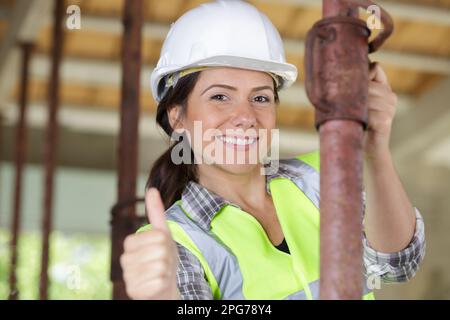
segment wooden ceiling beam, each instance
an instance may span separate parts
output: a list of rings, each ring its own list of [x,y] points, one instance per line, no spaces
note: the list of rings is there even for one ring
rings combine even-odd
[[[121,24],[113,19],[107,19],[106,23],[100,31],[94,31],[87,27],[86,23],[89,27],[89,21],[95,21],[96,26],[102,23],[93,18],[91,19],[84,18],[84,27],[80,30],[67,32],[64,51],[65,57],[70,57],[99,60],[114,61],[118,61],[120,54],[120,35],[114,26]],[[421,93],[425,84],[440,80],[441,75],[436,75],[430,71],[420,71],[414,70],[405,66],[398,67],[393,63],[403,61],[400,55],[387,57],[388,63],[383,63],[384,58],[381,52],[379,58],[375,60],[381,61],[387,72],[391,82],[392,86],[396,92],[403,94],[414,94]],[[143,61],[145,65],[156,65],[164,37],[164,28],[160,25],[147,24],[144,28],[144,35],[150,35],[143,38]],[[288,62],[296,65],[299,71],[298,83],[302,83],[304,79],[303,68],[303,47],[301,42],[285,41]],[[419,67],[425,69],[429,66],[433,66],[433,71],[447,72],[450,76],[450,62],[447,60],[422,60],[418,57],[409,58],[405,57],[404,61],[410,61],[412,67]],[[51,47],[51,43],[48,30],[43,30],[40,35],[37,46],[37,51],[41,53],[48,53]],[[112,27],[106,27],[107,24]],[[112,30],[109,32],[105,29]]]
[[[396,28],[396,32],[383,48],[398,51],[407,51],[418,54],[438,55],[447,58],[450,54],[450,44],[446,43],[450,29],[449,10],[427,6],[401,4],[382,1],[381,3],[393,16]],[[303,39],[313,23],[321,18],[321,1],[317,0],[251,0],[249,1],[270,17],[284,38]],[[180,0],[148,0],[146,5],[145,20],[169,25],[182,13],[197,5],[207,1],[199,0],[182,1],[180,6]],[[98,1],[78,0],[73,3],[81,6],[84,16],[92,15],[119,19],[122,1],[118,0],[108,1]],[[419,35],[425,33],[425,38]],[[417,41],[418,37],[422,40]]]
[[[374,58],[394,66],[398,66],[403,68],[426,72],[446,75],[450,75],[450,61],[446,58],[437,56],[394,51],[396,50],[382,50],[372,55]],[[117,35],[121,35],[121,26],[120,21],[110,18],[87,16],[83,16],[83,29],[89,31],[111,33]],[[156,51],[159,53],[161,47],[164,39],[169,30],[169,25],[164,23],[152,23],[148,22],[144,24],[143,33],[145,39],[151,39],[157,43],[160,44]],[[300,39],[286,38],[283,39],[287,55],[303,58],[304,53],[304,41]]]
[[[113,61],[101,60],[89,60],[72,58],[68,57],[64,61],[62,65],[62,78],[64,82],[72,82],[95,86],[100,85],[110,85],[118,88],[120,85],[120,80],[121,70],[119,65]],[[309,106],[310,104],[306,94],[305,89],[302,83],[298,82],[287,89],[280,91],[280,99],[283,104],[294,106]],[[36,54],[32,59],[31,75],[34,79],[41,80],[46,80],[48,77],[49,63],[47,56],[40,54]],[[152,73],[154,66],[145,66],[141,73],[141,83],[143,92],[150,92],[149,82],[150,74]],[[399,114],[409,109],[413,104],[413,98],[409,96],[398,94],[398,110]]]
[[[95,85],[76,82],[65,82],[61,83],[60,92],[61,105],[70,105],[82,108],[102,110],[112,110],[117,111],[120,104],[120,93],[116,85]],[[310,131],[314,131],[314,109],[306,105],[301,106],[297,105],[282,104],[277,107],[278,125],[281,127],[294,128]],[[47,82],[43,80],[38,80],[34,79],[30,81],[29,90],[29,97],[30,103],[41,103],[47,100]],[[154,113],[156,110],[156,104],[149,91],[142,90],[140,98],[141,112],[146,113]],[[18,85],[12,93],[15,100],[18,93]]]
[[[403,2],[399,1],[389,1],[377,0],[376,3],[382,7],[394,17],[398,20],[410,20],[419,21],[446,26],[450,26],[449,13],[449,5],[447,4],[434,7],[432,1],[425,1],[413,3],[409,0]],[[321,1],[313,0],[251,0],[252,4],[265,3],[276,3],[282,5],[287,5],[296,6],[304,8],[321,8],[322,5]]]

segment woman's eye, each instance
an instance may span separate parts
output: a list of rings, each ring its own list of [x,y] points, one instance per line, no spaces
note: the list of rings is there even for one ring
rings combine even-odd
[[[212,100],[223,101],[224,101],[228,98],[225,95],[221,94],[217,94],[211,97]]]
[[[265,96],[258,96],[253,98],[253,101],[260,103],[267,103],[271,102],[271,99]],[[228,97],[226,95],[222,94],[218,94],[211,96],[211,100],[223,101],[227,101],[228,99]]]
[[[261,102],[263,103],[272,101],[269,99],[271,98],[269,98],[265,96],[258,96],[253,99],[257,102]]]

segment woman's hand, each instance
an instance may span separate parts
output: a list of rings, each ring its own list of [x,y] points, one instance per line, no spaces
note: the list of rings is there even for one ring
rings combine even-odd
[[[371,69],[369,75],[369,95],[368,99],[369,119],[368,129],[365,133],[365,143],[364,147],[366,164],[364,167],[367,172],[365,179],[365,188],[367,192],[367,202],[365,218],[365,232],[370,245],[373,249],[385,253],[391,253],[398,252],[408,246],[415,233],[415,212],[409,199],[395,170],[394,164],[389,149],[389,142],[393,120],[395,115],[397,101],[397,97],[392,91],[385,73],[379,65],[375,64]]]
[[[145,201],[148,218],[152,226],[151,230],[128,236],[125,240],[124,245],[124,252],[120,260],[123,271],[127,294],[131,299],[159,299],[163,300],[176,299],[180,299],[176,281],[176,275],[178,264],[178,255],[176,244],[172,238],[171,234],[164,215],[164,207],[159,193],[157,189],[152,188],[147,191]]]
[[[368,107],[369,111],[368,128],[365,134],[365,138],[364,149],[366,157],[373,159],[389,153],[389,143],[392,125],[396,110],[397,101],[397,97],[390,87],[386,74],[378,63],[374,63],[369,73],[369,84]]]

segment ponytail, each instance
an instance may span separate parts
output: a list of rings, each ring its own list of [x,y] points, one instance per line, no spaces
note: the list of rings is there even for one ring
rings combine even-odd
[[[168,208],[181,197],[183,191],[189,181],[193,181],[198,182],[196,165],[194,162],[194,156],[191,149],[190,163],[175,164],[172,160],[171,154],[174,147],[181,143],[189,143],[184,135],[181,141],[174,143],[156,160],[150,172],[146,185],[146,189],[153,187],[158,189],[165,207]],[[176,86],[169,89],[158,105],[156,115],[156,120],[158,124],[166,133],[170,137],[173,131],[168,118],[168,112],[177,105],[181,107],[180,117],[184,116],[186,112],[188,97],[197,82],[199,72],[195,72],[179,79]]]
[[[194,163],[190,164],[174,164],[171,158],[172,149],[179,143],[183,143],[182,141],[174,144],[157,159],[152,168],[147,183],[146,188],[154,187],[158,189],[160,192],[165,208],[169,207],[176,201],[181,198],[182,192],[189,181],[196,181],[196,166]]]

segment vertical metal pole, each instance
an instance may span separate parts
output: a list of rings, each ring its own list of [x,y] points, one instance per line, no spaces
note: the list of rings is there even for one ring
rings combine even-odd
[[[362,269],[362,215],[363,211],[362,198],[362,151],[363,129],[360,123],[348,120],[334,120],[326,123],[320,127],[321,161],[321,199],[320,203],[321,213],[321,256],[320,254],[321,264],[320,299],[361,299],[363,274]]]
[[[358,8],[354,6],[350,6],[346,1],[338,0],[323,0],[323,4],[322,11],[323,18],[338,16],[346,16],[358,18]]]
[[[3,129],[4,131],[3,124],[3,117],[1,113],[0,114],[0,229],[2,226],[2,206],[1,202],[2,182],[2,174],[3,156]]]
[[[377,51],[393,31],[393,22],[389,14],[380,7],[383,30],[369,43],[370,32],[365,21],[358,19],[358,7],[365,9],[374,4],[371,0],[323,0],[323,19],[317,22],[307,34],[305,53],[305,87],[309,98],[316,109],[315,122],[320,134],[321,175],[320,182],[321,197],[320,206],[321,213],[320,258],[320,299],[361,299],[363,291],[362,256],[362,227],[363,205],[362,193],[363,155],[363,134],[368,122],[368,111],[367,107],[369,62],[368,54]]]
[[[62,23],[65,9],[64,4],[64,0],[55,0],[53,28],[53,42],[51,68],[51,73],[48,88],[49,110],[44,153],[45,177],[45,184],[43,208],[42,233],[42,247],[41,266],[39,295],[41,300],[46,300],[48,297],[48,275],[49,253],[49,238],[52,227],[52,221],[54,181],[54,173],[56,158],[56,150],[58,139],[58,134],[57,115],[59,104],[59,71],[62,53],[63,39],[63,28]]]
[[[122,43],[122,79],[121,120],[119,139],[118,160],[118,203],[136,197],[137,164],[138,154],[138,125],[140,104],[139,100],[140,94],[141,45],[142,13],[142,0],[126,0],[124,4],[123,22],[124,32]],[[112,231],[111,279],[113,283],[113,299],[127,299],[120,263],[120,256],[123,252],[123,242],[126,236],[135,231],[133,227],[136,219],[135,205],[125,207],[112,217]]]
[[[22,53],[21,79],[19,105],[19,118],[16,130],[15,153],[15,183],[13,203],[13,217],[11,227],[12,240],[10,244],[11,248],[9,284],[9,300],[17,300],[19,296],[17,285],[16,273],[18,250],[18,243],[20,231],[21,213],[22,189],[22,178],[23,168],[26,156],[27,139],[26,138],[26,109],[28,100],[29,61],[33,45],[30,43],[23,43],[20,45]]]
[[[320,208],[321,212],[321,232],[320,241],[321,252],[320,256],[321,264],[320,299],[361,299],[363,293],[362,250],[362,241],[361,243],[363,206],[362,191],[362,164],[363,126],[358,121],[334,119],[323,123],[320,127],[320,140],[321,178],[320,182],[321,194]],[[341,16],[358,17],[357,8],[353,8],[339,0],[323,0],[323,17]],[[342,42],[341,46],[349,45]],[[348,100],[348,104],[354,103]]]

